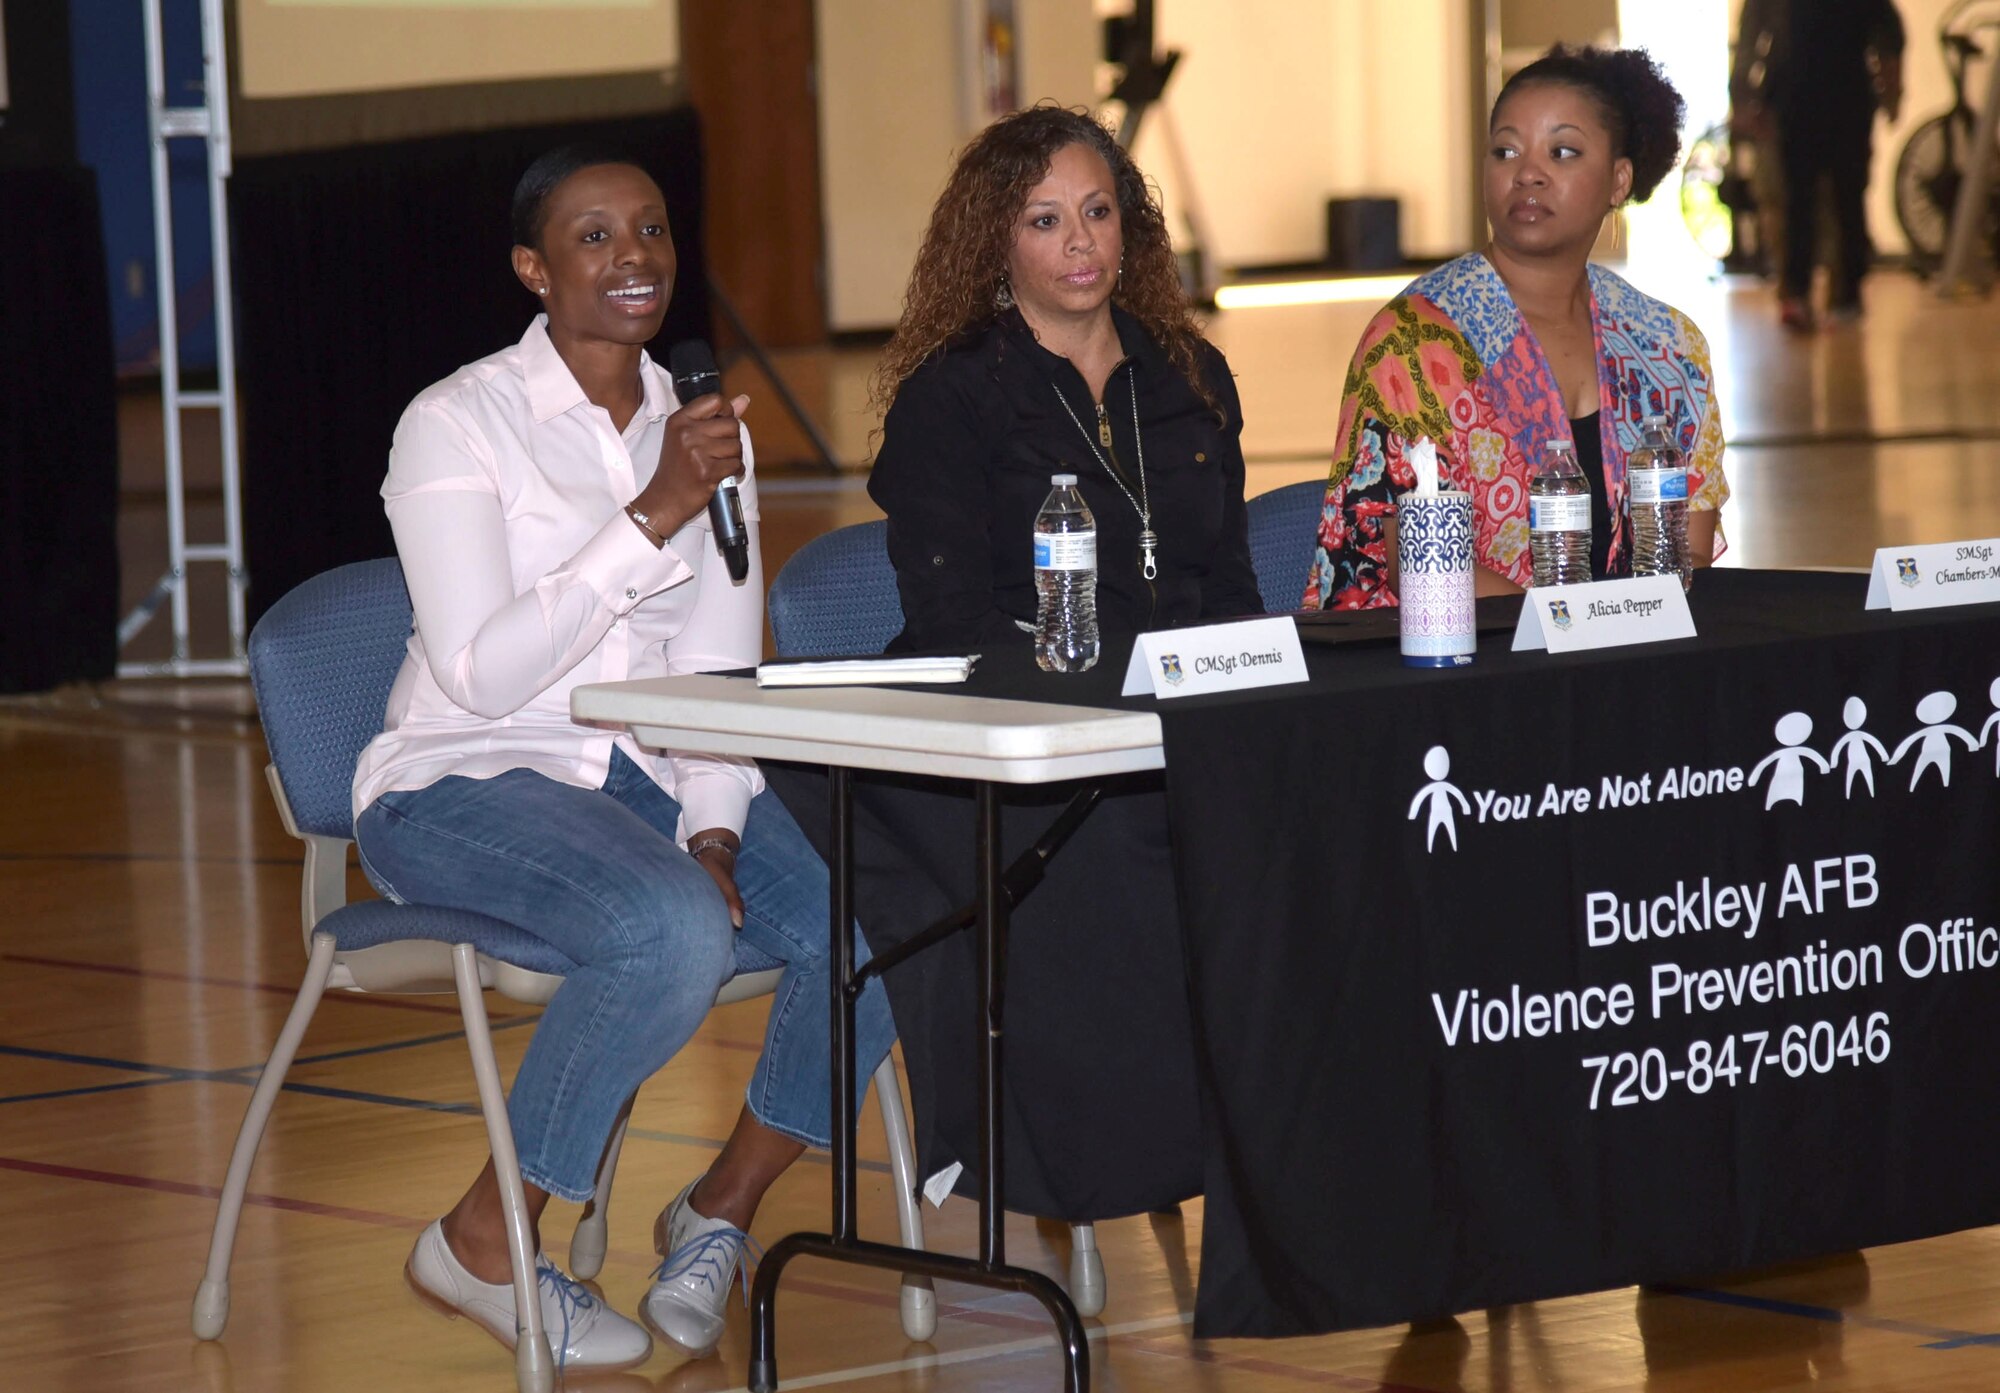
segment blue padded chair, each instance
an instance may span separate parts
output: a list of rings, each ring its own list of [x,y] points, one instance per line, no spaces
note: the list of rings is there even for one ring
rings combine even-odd
[[[251,675],[272,760],[266,775],[286,830],[306,843],[302,915],[308,958],[304,981],[251,1097],[221,1192],[207,1265],[194,1302],[193,1330],[203,1340],[219,1338],[229,1315],[229,1268],[244,1194],[266,1122],[323,992],[457,993],[487,1132],[505,1203],[518,1310],[525,1314],[516,1349],[517,1379],[523,1393],[548,1393],[556,1374],[535,1293],[534,1252],[502,1086],[482,997],[484,988],[536,1007],[548,1003],[574,964],[544,940],[481,914],[378,900],[345,904],[352,778],[361,752],[378,732],[412,625],[412,610],[397,560],[352,564],[316,576],[284,596],[257,624],[248,644]],[[922,1244],[913,1191],[914,1158],[893,1059],[885,1059],[873,1081],[886,1126],[904,1243]],[[593,1278],[604,1265],[609,1192],[626,1126],[622,1120],[605,1151],[595,1195],[571,1239],[570,1265],[578,1278]],[[739,945],[738,973],[718,994],[718,1006],[774,991],[781,965]],[[901,1316],[910,1338],[927,1340],[936,1327],[933,1299],[928,1287],[905,1287]]]
[[[886,552],[886,522],[879,520],[842,527],[806,543],[786,562],[768,590],[769,615],[778,654],[789,657],[829,657],[880,654],[905,624],[895,574]]]
[[[1323,481],[1313,480],[1287,485],[1250,499],[1247,505],[1251,552],[1260,594],[1267,612],[1288,613],[1299,610],[1310,568],[1325,486]]]
[[[842,527],[808,542],[787,561],[769,588],[769,612],[779,657],[832,657],[878,653],[901,631],[904,621],[894,570],[886,554],[886,521],[874,521]],[[1106,1279],[1091,1223],[1071,1224],[1070,1294],[1080,1316],[1100,1315],[1106,1300]]]

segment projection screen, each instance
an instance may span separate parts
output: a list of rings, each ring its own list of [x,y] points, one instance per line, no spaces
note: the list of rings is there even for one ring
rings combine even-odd
[[[613,73],[667,72],[679,61],[675,0],[236,0],[239,95],[250,99],[311,97],[472,84],[541,80]]]

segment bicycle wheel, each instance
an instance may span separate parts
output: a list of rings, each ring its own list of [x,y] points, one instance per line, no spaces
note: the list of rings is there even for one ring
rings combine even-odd
[[[1683,163],[1679,192],[1682,221],[1703,253],[1720,261],[1729,257],[1733,244],[1732,210],[1722,201],[1720,190],[1731,165],[1728,126],[1719,123],[1705,130],[1692,142]]]
[[[1910,135],[1897,159],[1893,192],[1895,216],[1908,241],[1912,263],[1921,271],[1934,270],[1942,259],[1962,177],[1959,161],[1962,134],[1954,132],[1950,115],[1938,115],[1926,121]]]

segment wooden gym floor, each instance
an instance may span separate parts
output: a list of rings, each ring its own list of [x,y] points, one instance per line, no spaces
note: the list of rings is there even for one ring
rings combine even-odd
[[[10,911],[0,923],[0,1303],[0,1386],[30,1390],[433,1393],[511,1388],[511,1363],[491,1340],[410,1300],[398,1271],[414,1233],[457,1195],[484,1146],[453,1004],[329,996],[315,1021],[261,1154],[236,1253],[233,1320],[220,1344],[194,1342],[187,1325],[222,1169],[254,1076],[287,1008],[299,973],[299,849],[281,831],[263,787],[261,739],[243,683],[126,682],[0,702],[0,883]],[[1490,1311],[1419,1331],[1400,1327],[1288,1342],[1193,1342],[1187,1333],[1203,1218],[1198,1200],[1177,1217],[1139,1217],[1101,1225],[1111,1303],[1092,1329],[1097,1387],[1118,1390],[1489,1390],[1500,1393],[1990,1390],[2000,1386],[2000,1229],[1976,1231],[1759,1273],[1692,1275],[1672,1290],[1625,1290]],[[1861,326],[1802,340],[1780,334],[1768,291],[1755,286],[1699,287],[1675,296],[1712,335],[1730,439],[1732,564],[1858,567],[1883,543],[2000,535],[2000,326],[1990,304],[1938,305],[1915,282],[1886,272],[1870,281],[1870,316]],[[909,1346],[897,1327],[893,1278],[801,1261],[788,1274],[780,1306],[786,1388],[1043,1390],[1057,1368],[1035,1307],[950,1285],[936,1342]],[[604,1292],[629,1312],[646,1284],[653,1212],[710,1158],[730,1122],[761,1036],[763,1002],[723,1009],[640,1096],[615,1198]],[[1252,493],[1324,470],[1339,381],[1366,306],[1325,306],[1223,313],[1211,328],[1241,378]],[[770,564],[825,528],[874,515],[861,486],[869,421],[861,404],[870,351],[788,354],[782,367],[826,425],[850,469],[830,476],[791,466],[804,447],[749,369],[734,384],[755,394]],[[749,1327],[738,1311],[718,1358],[682,1366],[665,1357],[597,1387],[703,1393],[742,1385]],[[141,593],[158,573],[157,501],[145,495],[147,409],[128,411],[127,585]],[[776,1187],[756,1227],[762,1239],[826,1221],[826,1167],[808,1161]],[[862,1131],[864,1232],[894,1232],[873,1107]],[[1009,1252],[1060,1277],[1066,1268],[1066,1230],[1017,1218]],[[974,1245],[971,1207],[956,1199],[928,1217],[934,1242],[963,1252]],[[503,1065],[518,1059],[533,1017],[495,999]],[[546,1226],[549,1251],[561,1257],[575,1210],[557,1203]]]

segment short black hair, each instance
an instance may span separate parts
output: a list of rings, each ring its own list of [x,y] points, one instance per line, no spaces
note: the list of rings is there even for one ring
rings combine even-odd
[[[547,218],[547,203],[556,188],[575,173],[588,168],[604,165],[630,165],[645,171],[645,166],[627,152],[609,144],[597,143],[576,143],[550,150],[533,161],[521,176],[514,189],[511,207],[511,225],[514,244],[539,250]]]
[[[1559,44],[1509,78],[1495,103],[1489,126],[1510,95],[1527,86],[1561,85],[1583,93],[1596,103],[1611,135],[1614,158],[1629,158],[1633,167],[1632,201],[1645,201],[1675,165],[1680,153],[1680,130],[1686,110],[1683,98],[1648,52],[1642,49],[1609,49]]]

